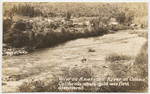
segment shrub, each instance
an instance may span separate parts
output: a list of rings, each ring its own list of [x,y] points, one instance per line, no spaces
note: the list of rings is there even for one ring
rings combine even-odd
[[[89,30],[86,28],[75,29],[70,27],[68,28],[60,27],[60,22],[58,21],[56,21],[52,23],[45,23],[43,20],[42,22],[36,21],[28,21],[20,20],[17,22],[13,22],[11,26],[8,33],[4,34],[4,43],[13,47],[22,47],[27,46],[27,48],[40,48],[51,47],[60,43],[67,42],[65,41],[72,40],[78,38],[84,38],[96,36],[100,36],[106,34],[108,31],[106,27],[102,26],[95,25],[94,27],[91,27],[91,30]]]
[[[131,31],[128,33],[133,34],[137,34],[139,38],[140,37],[143,37],[147,39],[148,39],[148,31]]]
[[[53,82],[47,83],[41,80],[35,81],[37,80],[32,80],[27,82],[23,82],[18,88],[18,91],[21,92],[57,92],[58,91],[57,86],[58,88],[58,82],[56,78],[55,80],[51,81]]]
[[[139,32],[138,33],[139,38],[140,37],[144,37],[144,38],[148,39],[148,32],[146,31],[141,32],[143,31]]]
[[[6,43],[10,46],[15,47],[21,47],[28,46],[29,40],[29,38],[27,34],[24,34],[21,32],[17,33],[9,33],[9,35],[6,35],[5,40],[4,39],[5,43]]]
[[[15,14],[19,14],[19,15],[32,17],[42,15],[42,12],[41,11],[34,8],[35,7],[27,4],[25,5],[21,5],[21,4],[17,6],[13,6],[12,10],[11,8],[11,13]]]
[[[53,29],[57,29],[58,25],[57,27],[56,23],[50,23],[49,27]]]
[[[9,32],[10,29],[12,24],[12,19],[6,18],[5,20],[3,17],[3,42],[5,43],[8,38],[9,40],[10,36],[8,35],[12,32]]]
[[[88,67],[84,66],[80,67],[76,65],[74,67],[70,68],[69,69],[64,71],[62,77],[66,78],[70,78],[68,77],[73,78],[78,78],[78,79],[83,77],[84,78],[94,78],[95,76],[95,74],[91,67]],[[69,90],[70,93],[70,91],[73,92],[93,92],[94,91],[95,93],[96,89],[93,85],[93,87],[91,86],[84,86],[83,90]],[[94,83],[94,81],[76,81],[75,83],[79,82],[82,83],[86,83],[86,82],[90,83]],[[74,81],[71,81],[71,83],[74,83]],[[67,90],[66,92],[68,92]]]
[[[92,68],[86,67],[82,67],[74,66],[76,67],[68,68],[63,68],[63,70],[61,74],[57,76],[56,76],[53,78],[52,79],[50,82],[46,82],[41,80],[33,80],[26,82],[22,83],[18,88],[18,91],[21,92],[61,92],[59,91],[64,92],[70,92],[70,90],[62,90],[62,91],[58,89],[59,85],[58,82],[59,84],[59,77],[67,77],[65,78],[69,77],[74,78],[76,77],[77,78],[79,77],[90,78],[94,77],[94,72],[90,69]],[[92,88],[88,87],[85,87],[85,90],[81,90],[84,91],[92,91]],[[74,91],[72,92],[80,92],[78,91],[72,90]]]
[[[91,68],[89,67],[84,67],[86,66],[80,67],[76,65],[77,66],[67,69],[69,70],[64,71],[63,75],[61,76],[67,77],[76,78],[74,77],[79,78],[81,77],[88,78],[94,77],[94,74]]]
[[[138,69],[137,70],[139,74],[138,75],[145,78],[148,76],[148,42],[145,42],[142,47],[140,53],[136,56],[135,61],[134,63],[136,67],[134,67]],[[135,68],[135,70],[136,70],[136,69]]]
[[[129,27],[122,24],[118,24],[120,25],[117,25],[115,29],[118,30],[125,30],[129,29]]]
[[[4,19],[3,20],[3,34],[9,33],[8,32],[8,31],[10,28],[12,24],[12,20],[8,18]]]
[[[120,12],[120,14],[119,12],[116,18],[118,22],[122,24],[123,23],[125,22],[126,18],[125,13],[124,12]]]
[[[108,61],[113,62],[123,60],[128,60],[132,58],[130,56],[122,55],[121,53],[121,55],[114,53],[112,53],[108,55],[104,58]]]
[[[21,21],[20,21],[16,23],[14,23],[14,28],[10,28],[12,29],[16,29],[20,31],[18,32],[22,31],[25,31],[26,29],[26,23],[25,23]]]
[[[113,76],[118,78],[133,77],[145,79],[145,81],[129,81],[129,86],[104,86],[98,89],[100,90],[97,91],[102,92],[147,92],[148,86],[148,44],[146,41],[142,47],[140,53],[134,58],[132,58],[136,60],[132,61],[132,60],[128,63],[124,61],[119,61],[122,60],[127,60],[128,58],[128,57],[116,54],[108,55],[109,56],[105,59],[111,61],[111,62],[113,61],[117,61],[113,63],[111,63],[110,68],[112,71],[114,75]],[[134,66],[131,66],[132,65]]]

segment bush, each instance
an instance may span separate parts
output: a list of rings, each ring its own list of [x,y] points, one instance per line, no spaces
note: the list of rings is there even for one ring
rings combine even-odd
[[[35,34],[32,30],[31,32],[32,27],[33,26],[29,23],[25,21],[21,20],[20,20],[17,22],[12,23],[12,24],[7,33],[4,34],[4,37],[3,42],[9,45],[9,46],[16,47],[17,47],[32,46],[36,44],[32,42],[36,41],[35,40],[34,36]],[[26,31],[27,30],[29,31]]]
[[[134,82],[132,87],[136,89],[136,87],[143,87],[138,89],[143,92],[143,91],[146,92],[148,91],[148,41],[144,43],[142,47],[140,52],[139,53],[136,57],[134,63],[133,71],[134,71],[136,72],[131,75],[133,76],[145,79],[145,81],[143,82],[136,82],[138,83]]]
[[[18,91],[21,92],[57,92],[58,91],[57,86],[58,88],[58,82],[56,78],[55,80],[51,81],[53,82],[47,83],[41,80],[35,81],[37,80],[32,80],[27,82],[23,82],[18,88]]]
[[[11,25],[8,33],[4,34],[4,43],[13,47],[22,47],[27,46],[27,48],[40,48],[51,47],[58,44],[66,42],[66,41],[75,39],[80,38],[84,38],[96,36],[100,36],[106,34],[108,31],[106,27],[102,26],[95,25],[94,27],[91,27],[91,30],[84,28],[80,29],[80,30],[69,27],[69,28],[60,27],[60,22],[58,21],[51,23],[47,23],[43,21],[41,22],[32,20],[31,23],[28,19],[27,21],[21,20],[17,21],[19,22],[15,22]]]
[[[21,5],[21,4],[17,6],[13,6],[13,8],[11,10],[11,14],[18,14],[23,16],[27,16],[31,17],[38,16],[42,15],[42,12],[41,11],[34,8],[35,7],[27,4],[25,5]]]
[[[14,28],[11,29],[14,29],[15,29],[19,31],[20,32],[21,31],[25,31],[26,29],[26,23],[20,21],[16,23],[14,23]],[[17,31],[15,31],[15,32],[16,32]],[[13,31],[14,31],[14,30],[13,30]]]
[[[131,58],[129,57],[124,55],[112,54],[107,56],[106,59],[107,60],[112,62],[115,61],[114,63],[111,63],[110,68],[114,75],[113,76],[118,78],[133,77],[145,79],[145,81],[129,81],[129,86],[106,86],[108,87],[104,86],[102,87],[97,91],[102,92],[147,92],[148,88],[148,42],[146,42],[142,47],[140,53],[134,58],[132,59],[136,59],[134,61],[132,60],[128,62],[122,61],[119,60],[127,60]]]
[[[131,31],[128,33],[133,34],[137,34],[139,38],[140,37],[143,37],[147,39],[148,39],[148,31]]]
[[[80,67],[76,65],[75,67],[70,68],[67,70],[65,70],[62,76],[66,77],[77,78],[84,77],[85,78],[89,78],[94,77],[94,73],[90,67],[84,67],[86,66]]]
[[[140,37],[144,37],[144,38],[148,39],[148,32],[146,31],[141,32],[143,31],[139,32],[138,33],[139,38]]]
[[[119,14],[118,12],[117,18],[116,16],[117,21],[121,24],[125,22],[126,18],[126,17],[124,12],[120,12]]]
[[[64,71],[62,77],[66,78],[70,78],[68,77],[73,78],[78,78],[78,79],[83,77],[84,78],[88,78],[86,79],[90,78],[94,78],[95,76],[95,74],[91,67],[86,67],[84,66],[80,67],[76,65],[74,67],[70,68],[69,69]],[[95,93],[96,89],[93,85],[93,87],[91,86],[84,86],[83,90],[69,90],[70,93],[71,92],[93,92],[94,91]],[[71,83],[78,83],[76,82],[84,83],[88,82],[89,83],[94,83],[94,81],[75,81],[77,82],[71,81]],[[68,92],[68,90],[66,91],[63,92]]]
[[[132,58],[130,56],[122,55],[121,53],[121,55],[114,53],[112,53],[108,55],[104,58],[108,61],[113,62],[123,60],[130,60]]]
[[[3,41],[5,44],[6,40],[7,39],[10,37],[9,34],[10,32],[9,31],[12,24],[12,20],[7,18],[5,19],[3,19]]]
[[[8,33],[8,31],[10,28],[12,24],[12,19],[6,18],[7,19],[3,19],[3,35],[7,33]]]
[[[120,25],[117,25],[115,29],[118,30],[125,30],[129,29],[129,27],[122,24],[118,24]]]
[[[145,42],[142,47],[140,53],[136,56],[134,64],[135,64],[136,67],[137,65],[137,70],[140,70],[138,71],[140,76],[146,78],[148,75],[148,42]]]
[[[94,72],[90,69],[92,68],[86,67],[82,67],[74,66],[76,67],[69,68],[65,68],[64,70],[64,67],[62,73],[58,76],[56,76],[53,78],[52,79],[50,82],[46,82],[41,80],[33,80],[26,82],[22,83],[18,88],[18,91],[21,92],[70,92],[70,90],[62,90],[62,91],[58,89],[59,87],[59,77],[74,78],[78,78],[82,77],[86,78],[90,78],[94,77]],[[82,93],[82,91],[86,92],[94,90],[92,89],[94,88],[86,87],[85,88],[85,89],[81,91]],[[71,92],[79,92],[79,91],[74,90]]]
[[[10,33],[10,34],[5,36],[4,42],[10,46],[18,48],[19,47],[21,47],[28,46],[29,40],[29,38],[27,34],[24,34],[21,32],[17,33]]]

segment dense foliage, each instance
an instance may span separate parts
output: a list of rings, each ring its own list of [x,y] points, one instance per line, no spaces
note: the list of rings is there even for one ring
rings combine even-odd
[[[57,2],[45,3],[39,2],[35,3],[3,3],[4,11],[3,9],[4,16],[8,15],[17,14],[15,13],[25,16],[31,16],[29,17],[37,16],[41,15],[45,17],[66,16],[66,14],[70,14],[74,17],[91,17],[95,16],[111,18],[110,17],[118,18],[117,19],[120,23],[129,22],[135,22],[139,24],[139,22],[145,24],[145,25],[148,24],[148,3],[103,3],[99,2],[95,3],[88,3],[84,2],[84,3],[75,2],[69,3]],[[68,16],[69,18],[69,15]]]
[[[29,48],[38,48],[49,47],[66,41],[78,38],[83,38],[102,35],[108,33],[108,29],[111,30],[115,30],[128,29],[128,26],[133,23],[138,24],[142,24],[142,27],[147,27],[148,25],[148,19],[147,21],[148,15],[148,4],[146,3],[85,3],[72,3],[59,3],[61,2],[53,3],[43,3],[39,2],[35,3],[14,3],[4,2],[3,5],[3,42],[13,47],[22,47],[26,46]],[[61,22],[63,21],[54,21],[49,23],[49,22],[44,21],[45,18],[49,19],[58,19],[64,17],[65,17],[65,19],[66,23],[70,22],[72,18],[76,19],[78,23],[88,21],[92,24],[92,28],[85,25],[83,26],[78,25],[76,29],[76,26],[63,24],[63,26]],[[111,18],[114,18],[119,24],[114,28],[110,28],[107,26],[109,23]],[[17,20],[20,19],[21,17],[21,20]],[[36,18],[36,20],[33,19]],[[83,21],[78,21],[81,20]]]
[[[21,20],[17,22],[14,22],[10,28],[7,32],[8,33],[4,34],[4,38],[3,42],[9,45],[9,46],[16,47],[22,47],[26,46],[30,48],[39,48],[50,47],[60,43],[67,42],[65,41],[72,40],[78,38],[84,38],[89,37],[102,35],[108,33],[108,31],[106,27],[101,27],[97,26],[91,27],[89,30],[87,27],[83,28],[79,28],[69,27],[64,27],[59,25],[58,22],[48,23],[45,22],[45,24],[38,24],[38,21],[32,22],[30,22]]]

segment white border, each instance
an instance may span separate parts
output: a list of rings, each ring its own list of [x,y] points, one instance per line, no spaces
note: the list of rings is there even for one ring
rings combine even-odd
[[[3,28],[2,24],[3,20],[2,22],[2,14],[3,16],[2,11],[2,2],[0,2],[0,15],[1,13],[0,18],[0,22],[1,20],[0,25],[0,53],[2,53],[2,26]],[[3,87],[1,85],[2,85],[1,80],[2,82],[2,54],[0,54],[0,73],[1,71],[0,80],[1,78],[0,83],[1,84],[0,86],[1,89]],[[1,90],[3,89],[0,90],[1,93],[2,91]]]
[[[1,2],[147,2],[150,0],[81,0],[83,1],[79,0],[4,0]]]
[[[3,2],[148,2],[148,17],[149,17],[149,19],[148,19],[148,32],[150,30],[150,23],[149,23],[149,19],[150,19],[149,14],[150,13],[150,6],[149,6],[150,1],[149,0],[83,0],[81,1],[81,0],[4,0],[0,2],[0,20],[1,22],[0,22],[0,51],[2,53],[2,22],[3,22],[2,19],[3,16],[2,16],[3,14],[2,14],[3,12],[2,12],[2,6],[3,4],[2,4]],[[149,71],[148,73],[148,77],[149,77],[148,81],[149,80],[149,84],[148,85],[150,85],[150,77],[149,76],[150,76],[149,72],[150,72],[150,69],[149,68],[150,68],[149,60],[150,60],[150,57],[149,57],[150,51],[149,51],[150,48],[149,46],[150,46],[150,44],[149,43],[150,41],[149,40],[150,40],[150,38],[149,38],[150,34],[148,34],[148,71]],[[0,71],[1,71],[0,80],[2,76],[2,54],[0,54],[0,66],[1,66]],[[56,93],[56,92],[49,92],[47,93],[45,92],[45,93],[40,93],[40,94],[48,94],[48,93],[51,93],[52,94],[52,93],[59,94],[61,93],[61,94],[64,94],[64,92],[58,92]],[[31,94],[31,93],[12,93],[12,94]],[[77,92],[74,92],[72,94],[76,93],[76,94],[87,94],[87,93],[77,93]],[[102,94],[100,92],[96,92],[96,94]],[[149,94],[149,93],[139,93],[139,94]],[[122,94],[131,94],[131,93],[122,93]],[[149,92],[150,89],[150,86],[149,86],[149,89],[148,92]],[[1,89],[0,89],[0,93],[2,92]],[[67,94],[69,93],[70,94],[69,92],[65,92],[65,93],[67,93]],[[5,93],[5,94],[10,94],[10,93]],[[37,93],[32,93],[32,94],[37,94]],[[111,93],[111,94],[116,94],[116,93]],[[92,93],[88,93],[88,94],[92,94]],[[132,93],[132,94],[136,94],[136,93]],[[1,81],[0,81],[0,84],[1,84]],[[0,85],[0,88],[1,88],[1,85]],[[107,92],[106,93],[107,94]],[[120,92],[121,93],[121,92]]]

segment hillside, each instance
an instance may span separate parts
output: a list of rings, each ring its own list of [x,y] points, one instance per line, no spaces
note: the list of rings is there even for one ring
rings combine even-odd
[[[131,3],[112,3],[92,2],[88,3],[84,2],[85,3],[75,2],[51,2],[47,3],[47,2],[27,3],[12,3],[4,2],[3,5],[3,10],[4,16],[7,16],[15,12],[16,11],[17,13],[17,7],[22,8],[18,6],[33,6],[33,7],[44,15],[47,16],[65,16],[68,12],[72,14],[72,16],[81,17],[79,16],[89,17],[93,16],[106,17],[117,17],[120,12],[123,15],[125,15],[127,21],[132,20],[127,18],[134,16],[133,23],[141,24],[141,23],[145,24],[149,23],[147,22],[148,16],[148,3]],[[35,14],[34,16],[36,16]],[[123,14],[124,13],[126,14]]]

